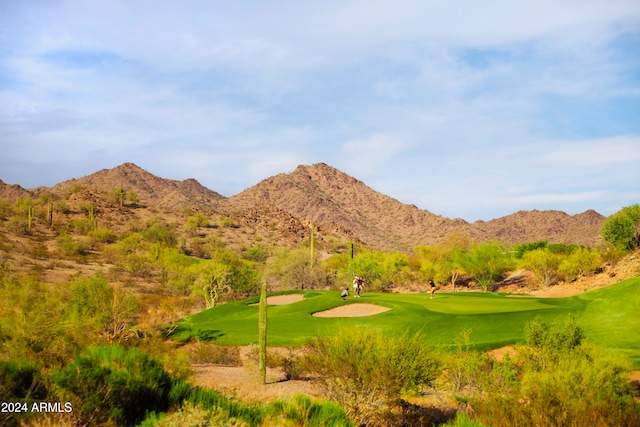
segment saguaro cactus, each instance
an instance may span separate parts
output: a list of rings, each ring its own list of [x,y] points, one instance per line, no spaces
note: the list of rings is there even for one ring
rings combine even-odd
[[[34,220],[35,212],[35,208],[32,204],[30,198],[28,203],[27,210],[27,228],[29,233],[31,232],[33,220]]]
[[[49,195],[48,202],[48,206],[47,215],[49,227],[52,227],[53,223],[53,198],[50,196]]]
[[[263,384],[266,384],[266,372],[267,350],[267,300],[266,302],[267,287],[266,280],[262,284],[259,307],[259,355],[260,373]]]
[[[311,230],[310,241],[310,268],[313,269],[315,265],[315,259],[316,261],[315,252],[315,227],[313,223],[312,222],[309,226]]]

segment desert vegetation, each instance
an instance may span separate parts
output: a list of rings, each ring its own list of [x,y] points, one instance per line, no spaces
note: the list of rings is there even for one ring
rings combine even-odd
[[[628,207],[608,219],[602,230],[604,244],[594,247],[541,240],[520,244],[480,241],[464,233],[450,233],[434,245],[415,245],[411,252],[382,249],[311,226],[301,226],[290,217],[258,224],[235,212],[204,211],[192,207],[171,211],[142,206],[137,194],[121,185],[101,193],[79,185],[69,187],[63,195],[48,194],[0,199],[0,395],[3,406],[0,422],[5,425],[196,425],[277,426],[440,425],[636,425],[639,421],[638,390],[629,382],[629,370],[640,367],[637,331],[638,270],[616,285],[563,299],[526,298],[526,294],[590,277],[634,256],[638,247],[638,205]],[[261,354],[262,363],[286,371],[288,378],[304,378],[318,385],[321,397],[299,395],[284,399],[248,401],[194,385],[191,374],[195,363],[241,364],[233,348],[258,343],[260,293],[263,288],[271,294],[302,293],[305,298],[296,304],[268,307],[268,344],[300,349],[298,354],[269,361],[270,356]],[[364,277],[367,286],[363,300],[392,309],[376,316],[350,319],[319,319],[311,314],[356,300],[340,301],[339,289],[350,285],[355,274]],[[496,360],[484,351],[507,344],[516,346],[514,356]],[[440,285],[433,307],[423,293],[430,278]]]

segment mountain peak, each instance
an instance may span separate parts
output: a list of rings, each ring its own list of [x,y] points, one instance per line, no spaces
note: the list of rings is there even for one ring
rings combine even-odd
[[[208,189],[192,178],[182,181],[159,178],[134,163],[127,162],[110,169],[104,169],[82,178],[69,180],[55,186],[54,191],[60,193],[64,192],[73,185],[82,185],[106,192],[122,187],[127,191],[133,191],[142,204],[152,204],[162,208],[175,208],[187,206],[198,206],[204,208],[215,208],[224,197],[217,193]]]

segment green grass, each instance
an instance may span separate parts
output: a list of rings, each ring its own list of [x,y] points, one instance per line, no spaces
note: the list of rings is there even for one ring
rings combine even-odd
[[[584,329],[588,340],[612,352],[624,355],[636,368],[640,366],[640,276],[605,288],[566,298],[520,298],[490,293],[438,293],[435,300],[430,300],[428,294],[403,294],[367,293],[360,299],[341,300],[337,291],[305,291],[305,300],[286,305],[268,307],[268,345],[289,346],[301,345],[311,336],[332,334],[340,328],[364,326],[374,328],[392,336],[422,330],[431,344],[451,347],[460,332],[471,329],[471,345],[478,349],[488,349],[523,341],[524,324],[538,315],[549,321],[572,314]],[[257,297],[245,301],[225,304],[196,314],[184,320],[175,331],[174,338],[187,339],[192,337],[230,345],[245,345],[257,342],[258,324],[258,307],[250,304],[257,302]],[[374,316],[354,318],[322,318],[311,316],[316,312],[351,303],[375,303],[392,309]]]

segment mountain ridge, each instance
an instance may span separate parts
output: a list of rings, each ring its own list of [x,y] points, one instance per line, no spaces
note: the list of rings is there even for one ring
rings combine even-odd
[[[103,169],[85,177],[67,180],[53,186],[29,190],[0,181],[0,196],[15,198],[22,192],[37,195],[47,191],[61,198],[75,186],[86,186],[102,192],[112,192],[119,187],[135,193],[139,203],[163,209],[175,210],[187,207],[198,211],[231,214],[241,212],[273,212],[273,210],[254,207],[270,205],[280,211],[286,212],[305,223],[312,223],[321,228],[340,230],[343,235],[381,249],[410,250],[416,246],[436,244],[451,233],[463,233],[478,241],[497,240],[506,245],[544,240],[554,243],[571,243],[595,246],[602,242],[600,231],[605,218],[591,209],[572,216],[562,211],[546,210],[521,211],[488,221],[467,222],[461,218],[450,219],[399,201],[372,189],[363,182],[324,163],[298,166],[293,172],[274,175],[231,197],[226,197],[204,186],[192,178],[181,181],[157,177],[133,163],[125,163],[110,169]]]

